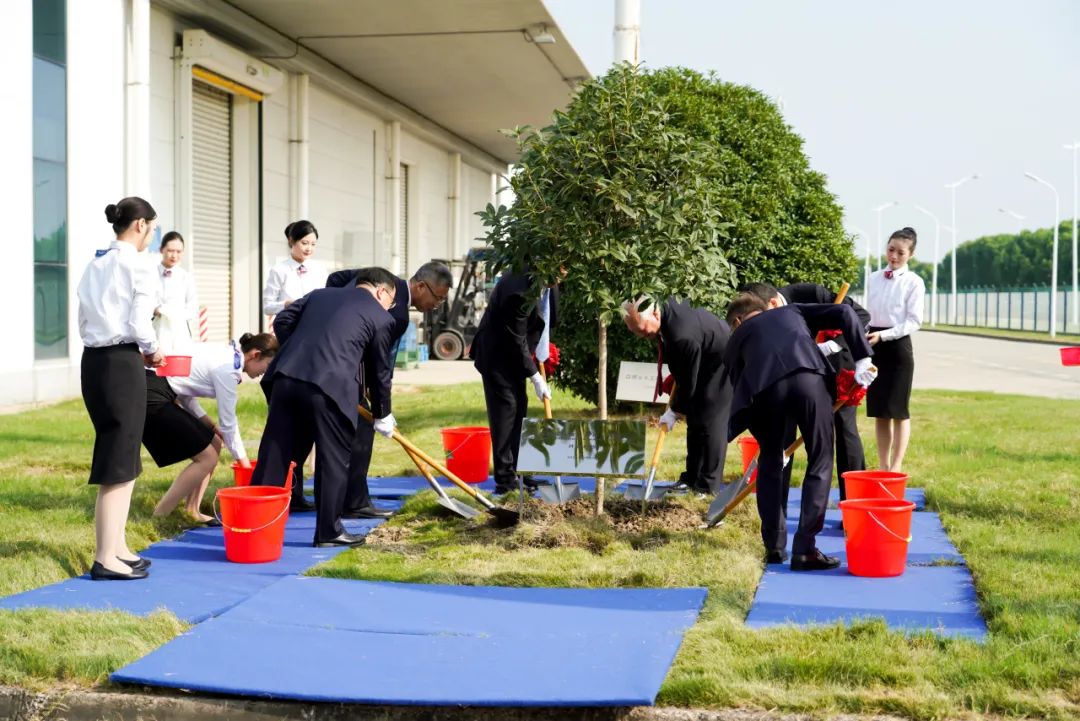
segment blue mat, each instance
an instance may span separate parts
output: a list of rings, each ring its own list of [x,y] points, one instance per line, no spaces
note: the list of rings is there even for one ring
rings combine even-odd
[[[937,513],[929,512],[917,512],[912,514],[911,534],[912,540],[909,545],[907,561],[908,565],[926,565],[941,561],[958,564],[963,564],[965,560],[949,539]],[[837,527],[841,519],[841,512],[837,510],[827,510],[824,530],[817,535],[816,546],[827,555],[837,556],[846,562],[846,553],[844,532]],[[798,526],[798,510],[790,508],[787,522],[788,538],[787,551],[791,552],[793,538]]]
[[[685,632],[695,621],[706,594],[705,589],[565,589],[432,586],[309,578],[283,579],[220,617],[205,623],[112,675],[112,681],[257,697],[373,704],[503,706],[627,706],[652,704]]]
[[[288,576],[294,576],[340,553],[344,548],[312,548],[315,513],[289,514],[282,557],[275,562],[260,564],[237,564],[226,561],[222,528],[202,528],[190,530],[175,539],[156,543],[139,553],[154,562],[148,578],[140,581],[111,583],[90,581],[89,574],[0,599],[0,608],[11,609],[38,607],[65,609],[118,610],[138,615],[145,615],[161,609],[170,611],[183,621],[197,623],[221,613],[266,587]],[[344,522],[349,532],[365,534],[383,521],[375,520],[348,520]],[[381,508],[395,508],[401,504],[380,501]]]
[[[894,578],[864,578],[850,575],[844,566],[832,571],[811,572],[791,572],[787,566],[767,566],[746,622],[752,628],[774,627],[789,624],[804,625],[846,623],[868,618],[883,618],[890,628],[908,631],[932,631],[938,635],[966,637],[982,641],[988,635],[985,623],[980,615],[971,575],[966,567],[908,567],[902,575]]]

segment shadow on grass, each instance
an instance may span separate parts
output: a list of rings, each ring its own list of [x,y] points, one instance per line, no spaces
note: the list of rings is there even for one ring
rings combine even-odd
[[[79,552],[69,544],[54,543],[34,540],[25,540],[21,541],[0,541],[0,557],[25,557],[32,556],[49,558],[56,562],[68,576],[74,577],[85,574],[89,569],[86,556]]]

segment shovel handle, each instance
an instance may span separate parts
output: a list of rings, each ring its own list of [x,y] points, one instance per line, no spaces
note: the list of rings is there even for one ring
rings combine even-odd
[[[398,429],[394,428],[393,437],[405,450],[442,474],[449,480],[475,499],[487,507],[494,507],[494,505],[473,488],[452,473],[443,465],[431,457],[404,437]],[[365,408],[358,404],[357,408],[359,415],[369,421],[373,420],[371,413]]]
[[[834,304],[839,304],[843,302],[850,288],[850,283],[846,282],[843,282],[839,291],[838,291],[834,300]]]
[[[550,420],[552,419],[552,412],[550,398],[545,396],[543,400],[545,419]],[[547,380],[545,367],[543,361],[537,364],[539,367],[539,373],[546,383]]]
[[[667,432],[666,426],[661,425],[659,429],[659,433],[655,448],[650,463],[650,467],[653,469],[657,468],[660,458],[662,449]]]

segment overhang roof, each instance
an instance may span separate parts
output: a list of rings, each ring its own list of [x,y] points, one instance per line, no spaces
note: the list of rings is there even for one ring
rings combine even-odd
[[[518,125],[545,126],[554,110],[565,107],[576,84],[590,75],[541,0],[228,0],[230,4],[325,59],[365,83],[504,162],[516,161],[517,151],[513,142],[498,131]],[[542,25],[555,37],[554,45],[529,42],[525,31]]]

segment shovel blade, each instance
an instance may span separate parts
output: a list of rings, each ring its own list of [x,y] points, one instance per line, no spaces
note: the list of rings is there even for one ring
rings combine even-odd
[[[549,504],[556,505],[571,501],[581,496],[580,487],[578,483],[572,483],[563,482],[560,484],[544,485],[537,488],[537,493],[542,501]]]
[[[721,488],[707,510],[706,519],[707,526],[711,527],[717,525],[731,511],[728,507],[749,485],[748,476],[740,479]]]
[[[472,519],[479,515],[480,511],[467,505],[462,502],[447,496],[440,496],[437,500],[439,505],[466,519]]]
[[[496,506],[487,509],[487,512],[493,517],[496,527],[501,528],[507,528],[518,524],[520,520],[520,513],[513,510]]]

